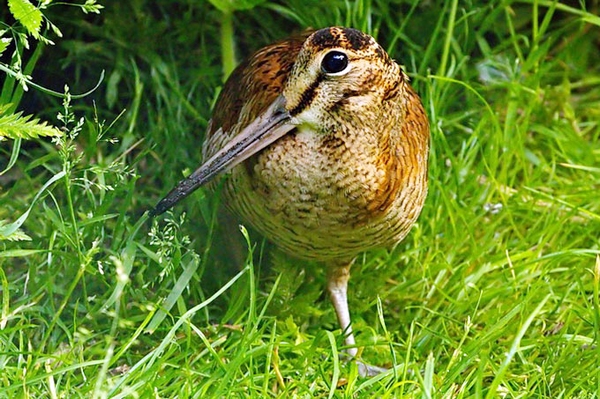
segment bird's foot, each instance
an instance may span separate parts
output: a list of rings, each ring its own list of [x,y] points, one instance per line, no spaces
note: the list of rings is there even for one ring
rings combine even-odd
[[[359,376],[364,377],[373,377],[385,372],[389,370],[389,369],[381,367],[370,365],[367,364],[357,360],[355,360],[356,363],[358,368],[358,372]]]
[[[348,350],[344,353],[340,354],[340,359],[346,362],[353,362],[357,365],[359,377],[371,377],[376,376],[389,370],[389,369],[381,367],[370,365],[363,362],[357,359],[354,348]]]

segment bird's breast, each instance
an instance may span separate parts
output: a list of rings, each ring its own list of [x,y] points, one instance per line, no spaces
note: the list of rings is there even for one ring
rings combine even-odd
[[[381,151],[367,135],[322,134],[301,126],[231,172],[224,186],[223,199],[232,210],[280,247],[300,258],[329,259],[350,258],[367,249],[380,246],[389,246],[403,238],[418,215],[421,203],[412,204],[404,199],[411,196],[410,190],[418,186],[416,182],[400,181],[397,175],[397,167],[389,168],[389,161],[395,162],[396,158]],[[397,191],[408,190],[403,194]]]
[[[385,179],[385,171],[378,168],[376,151],[353,151],[353,143],[346,138],[332,134],[328,135],[312,131],[309,127],[299,127],[296,131],[261,153],[250,165],[249,175],[255,196],[265,200],[265,206],[272,214],[276,214],[307,228],[347,228],[351,225],[359,225],[366,222],[369,213],[368,206]]]

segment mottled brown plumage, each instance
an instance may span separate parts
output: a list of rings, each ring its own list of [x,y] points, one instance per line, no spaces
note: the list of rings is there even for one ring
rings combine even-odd
[[[353,29],[333,27],[289,39],[261,49],[235,70],[227,82],[215,106],[203,152],[205,163],[158,204],[153,213],[161,213],[199,186],[223,171],[230,172],[223,186],[223,199],[227,206],[285,251],[299,258],[322,261],[328,269],[328,287],[342,328],[346,333],[346,345],[354,346],[347,306],[346,291],[350,265],[357,254],[376,247],[391,247],[403,239],[420,213],[427,192],[427,167],[429,127],[420,99],[409,85],[407,76],[372,37]],[[351,348],[349,354],[356,355],[356,348]]]

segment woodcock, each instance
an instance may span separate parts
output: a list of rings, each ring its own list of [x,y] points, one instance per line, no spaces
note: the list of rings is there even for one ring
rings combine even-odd
[[[234,71],[226,83],[215,106],[204,145],[204,163],[165,197],[150,213],[161,214],[202,185],[221,174],[228,173],[222,189],[222,199],[232,211],[285,251],[298,258],[323,262],[327,269],[328,289],[351,356],[357,355],[347,303],[347,288],[350,266],[357,255],[372,248],[393,246],[404,238],[419,215],[427,192],[427,166],[429,139],[429,126],[421,101],[410,85],[406,75],[371,36],[350,28],[330,27],[288,39],[260,49]]]

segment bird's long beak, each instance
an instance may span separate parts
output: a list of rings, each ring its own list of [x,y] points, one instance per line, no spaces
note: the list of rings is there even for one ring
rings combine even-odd
[[[264,113],[259,116],[246,127],[213,156],[209,159],[188,177],[182,181],[149,212],[151,216],[160,215],[172,207],[181,200],[222,172],[229,170],[266,147],[280,138],[295,127],[290,121],[290,114],[285,108],[285,99],[281,94],[267,109]]]

